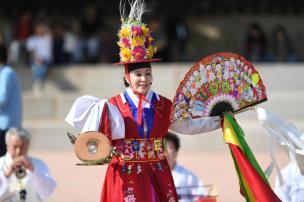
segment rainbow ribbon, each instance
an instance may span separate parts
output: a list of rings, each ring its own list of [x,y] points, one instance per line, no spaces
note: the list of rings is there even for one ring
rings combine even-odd
[[[244,138],[244,132],[232,116],[226,113],[225,112],[224,117],[222,124],[222,128],[224,133],[224,140],[229,146],[232,157],[234,161],[235,168],[238,175],[241,193],[246,199],[247,202],[274,202],[281,201],[275,194],[272,190],[270,186],[266,177],[249,147]]]

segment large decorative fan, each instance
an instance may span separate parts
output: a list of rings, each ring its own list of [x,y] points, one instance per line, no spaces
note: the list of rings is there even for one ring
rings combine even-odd
[[[243,57],[237,54],[225,52],[221,52],[209,56],[202,59],[197,63],[186,73],[185,77],[181,82],[175,96],[173,106],[172,120],[190,118],[195,118],[221,115],[224,111],[231,111],[236,112],[259,103],[267,100],[265,88],[259,74],[252,64]]]
[[[233,53],[218,53],[202,59],[187,72],[176,93],[173,104],[173,112],[171,116],[172,121],[179,119],[206,117],[223,115],[221,124],[224,135],[224,141],[229,147],[232,156],[239,181],[241,192],[247,201],[255,201],[266,202],[271,201],[276,202],[281,201],[272,190],[266,176],[259,165],[250,148],[246,142],[244,132],[233,116],[225,112],[229,111],[236,112],[257,104],[267,100],[265,87],[258,73],[252,64],[241,56]]]

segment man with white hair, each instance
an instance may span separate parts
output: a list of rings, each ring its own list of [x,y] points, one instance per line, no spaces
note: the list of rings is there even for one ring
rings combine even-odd
[[[5,138],[7,148],[7,152],[4,156],[0,158],[0,202],[17,202],[21,201],[40,202],[46,200],[54,190],[56,186],[56,182],[50,174],[48,167],[42,160],[32,157],[28,156],[28,152],[30,140],[30,135],[27,130],[16,128],[10,128],[7,132]]]

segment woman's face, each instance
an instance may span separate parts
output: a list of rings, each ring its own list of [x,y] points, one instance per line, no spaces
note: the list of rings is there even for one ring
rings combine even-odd
[[[141,68],[130,72],[129,74],[130,76],[130,81],[127,75],[125,75],[125,77],[126,81],[130,84],[131,88],[137,93],[144,95],[146,95],[151,88],[152,83],[153,81],[152,72],[151,68]]]

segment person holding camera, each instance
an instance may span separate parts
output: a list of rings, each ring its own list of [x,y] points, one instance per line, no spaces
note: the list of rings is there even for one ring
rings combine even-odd
[[[56,186],[56,183],[49,171],[48,166],[41,160],[27,155],[30,141],[30,136],[29,132],[24,129],[15,128],[11,128],[6,132],[5,140],[7,148],[7,152],[4,156],[0,158],[0,201],[3,202],[27,201],[36,202],[40,202],[46,200],[54,190]]]

